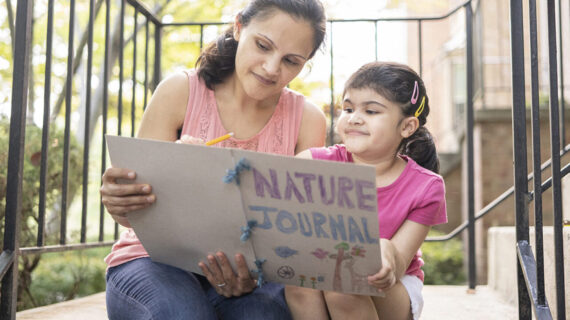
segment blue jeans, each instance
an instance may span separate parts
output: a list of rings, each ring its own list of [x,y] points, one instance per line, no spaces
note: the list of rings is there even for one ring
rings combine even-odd
[[[110,320],[120,319],[134,319],[138,320],[151,319],[163,320],[190,319],[208,320],[213,319],[292,319],[284,297],[284,286],[274,283],[268,283],[248,294],[238,297],[228,298],[218,295],[208,282],[203,276],[187,272],[181,269],[152,261],[148,258],[141,258],[110,268],[107,273],[106,299],[108,316]]]

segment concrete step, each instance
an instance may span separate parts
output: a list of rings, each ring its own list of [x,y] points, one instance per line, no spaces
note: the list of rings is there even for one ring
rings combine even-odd
[[[516,307],[503,301],[498,294],[486,286],[478,286],[474,293],[468,293],[467,286],[425,286],[423,292],[425,303],[421,320],[459,319],[468,320],[492,319],[513,320],[518,319],[518,312]],[[105,292],[90,296],[38,308],[17,312],[17,320],[103,320],[107,319],[105,303]]]

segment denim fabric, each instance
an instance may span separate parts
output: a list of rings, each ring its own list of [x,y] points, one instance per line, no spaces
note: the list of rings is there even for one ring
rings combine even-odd
[[[218,319],[228,320],[257,319],[292,319],[285,301],[283,285],[273,283],[268,283],[248,294],[238,297],[228,298],[218,295],[203,276],[187,272],[181,269],[152,261],[148,258],[140,258],[109,269],[107,273],[107,282],[106,295],[108,316],[110,320],[137,320],[154,319],[158,320],[195,319],[203,320]]]

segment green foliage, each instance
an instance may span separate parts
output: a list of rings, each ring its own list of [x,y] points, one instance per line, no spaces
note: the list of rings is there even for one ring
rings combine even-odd
[[[21,232],[19,240],[21,247],[34,246],[36,241],[36,233],[38,220],[39,200],[42,130],[34,125],[26,125],[26,140],[24,148],[24,163],[22,189]],[[63,130],[52,126],[48,144],[47,174],[46,185],[46,219],[56,203],[61,200],[64,138]],[[5,213],[6,193],[7,164],[9,137],[9,119],[0,115],[0,217],[2,225],[2,233]],[[76,190],[79,186],[81,179],[72,178],[80,173],[82,163],[82,149],[71,135],[70,138],[69,165],[68,169],[69,173],[68,190]],[[0,236],[0,245],[3,240]],[[51,235],[47,235],[48,240]]]
[[[36,246],[37,237],[39,204],[42,130],[34,125],[27,125],[24,148],[24,163],[23,172],[19,243],[20,247]],[[58,206],[61,202],[63,155],[64,140],[63,131],[54,126],[50,129],[51,133],[48,142],[49,149],[48,154],[45,193],[45,202],[46,210],[45,217],[48,224],[58,225],[59,210]],[[9,143],[9,119],[0,115],[0,246],[3,241],[4,221],[7,191],[6,186]],[[20,256],[20,276],[18,293],[19,297],[19,307],[28,306],[36,306],[34,295],[30,290],[31,274],[38,265],[41,257],[37,255]],[[81,179],[73,178],[79,176],[82,164],[82,149],[71,136],[70,144],[68,173],[70,178],[68,182],[69,198],[73,195],[72,190],[78,190]],[[46,244],[55,243],[59,234],[58,230],[54,230],[50,233],[46,227],[45,236]]]
[[[30,290],[33,294],[34,304],[38,306],[51,304],[104,291],[105,289],[105,275],[106,265],[103,260],[104,256],[108,253],[109,248],[98,248],[96,249],[82,250],[60,253],[51,253],[42,255],[41,261],[32,276],[32,282]],[[21,304],[21,308],[25,309],[34,306]],[[32,302],[28,300],[23,303]]]
[[[454,238],[443,242],[424,242],[421,248],[423,254],[422,257],[425,263],[422,268],[425,273],[424,285],[453,285],[464,284],[466,280],[465,272],[463,266],[463,243],[459,240]],[[432,229],[430,236],[441,235]]]

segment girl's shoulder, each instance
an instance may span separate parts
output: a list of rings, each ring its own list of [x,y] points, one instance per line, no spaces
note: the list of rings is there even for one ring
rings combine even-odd
[[[422,198],[425,194],[431,194],[444,195],[445,191],[444,179],[440,175],[422,167],[412,159],[406,156],[400,156],[407,161],[406,167],[396,181],[386,188],[400,190],[408,195],[412,194],[416,197]]]
[[[447,222],[447,217],[445,195],[445,186],[443,178],[438,174],[422,167],[416,163],[413,159],[407,158],[408,163],[400,178],[399,189],[399,194],[405,195],[405,199],[411,204],[414,209],[410,212],[407,218],[416,222],[427,225],[434,225]]]

